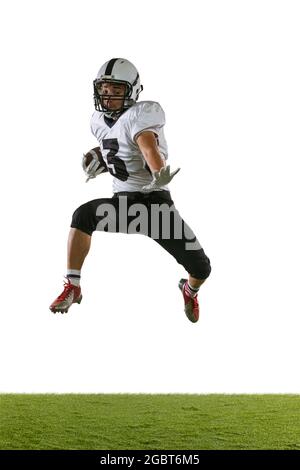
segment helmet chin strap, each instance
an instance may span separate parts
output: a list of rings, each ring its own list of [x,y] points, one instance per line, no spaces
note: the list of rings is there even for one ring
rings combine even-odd
[[[104,115],[109,118],[115,120],[119,118],[123,111],[104,111]]]
[[[124,102],[122,109],[114,111],[115,110],[108,110],[108,109],[104,111],[104,115],[109,118],[115,120],[119,118],[121,114],[134,104],[133,100],[129,99],[125,99]]]

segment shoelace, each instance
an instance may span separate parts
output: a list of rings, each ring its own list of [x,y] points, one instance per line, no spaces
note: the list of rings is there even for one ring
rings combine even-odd
[[[70,292],[74,287],[70,282],[71,281],[64,281],[64,289],[62,293],[61,293],[57,299],[57,301],[61,301],[65,300],[65,298]]]

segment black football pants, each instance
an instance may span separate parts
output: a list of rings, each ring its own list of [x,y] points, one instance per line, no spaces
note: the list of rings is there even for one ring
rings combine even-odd
[[[169,191],[154,191],[150,193],[132,192],[123,192],[115,193],[112,198],[103,198],[90,201],[77,208],[72,217],[71,227],[76,228],[90,235],[95,231],[130,233],[138,233],[143,234],[153,239],[174,257],[178,263],[182,265],[191,276],[198,279],[206,279],[211,271],[210,261],[193,232],[180,216],[174,205]]]

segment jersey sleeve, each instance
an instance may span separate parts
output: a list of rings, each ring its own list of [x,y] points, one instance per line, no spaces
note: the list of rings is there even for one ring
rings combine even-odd
[[[155,102],[145,102],[140,104],[140,106],[136,110],[131,121],[130,132],[132,140],[135,141],[139,134],[144,131],[152,131],[159,136],[160,129],[164,127],[165,121],[165,114],[162,108],[159,103]]]

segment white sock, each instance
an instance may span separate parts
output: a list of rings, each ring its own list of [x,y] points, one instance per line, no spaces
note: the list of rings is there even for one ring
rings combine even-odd
[[[66,275],[72,285],[78,286],[80,285],[81,271],[82,270],[67,269],[67,275]]]
[[[200,287],[197,288],[190,286],[189,282],[186,282],[185,286],[185,290],[187,294],[191,297],[195,297],[196,296],[198,292]]]

